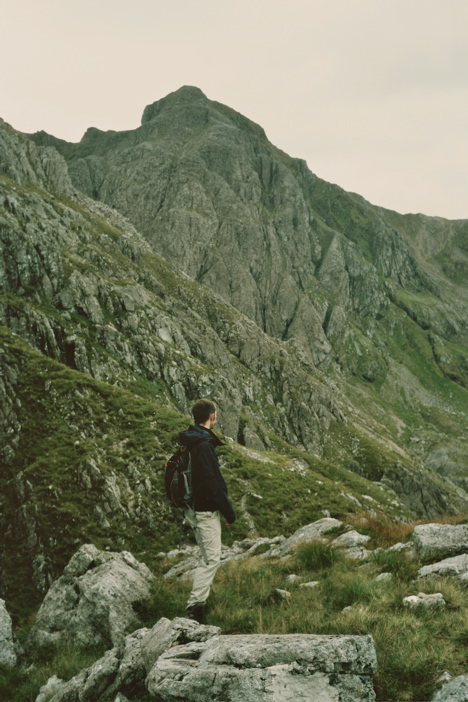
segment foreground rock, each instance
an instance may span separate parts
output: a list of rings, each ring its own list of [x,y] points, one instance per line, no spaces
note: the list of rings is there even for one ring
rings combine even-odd
[[[413,542],[415,547],[416,555],[423,559],[443,558],[460,554],[468,553],[468,524],[457,525],[437,524],[433,523],[431,524],[419,525],[414,528],[413,537]]]
[[[442,687],[431,699],[431,702],[466,702],[468,699],[468,675],[463,675],[453,679]]]
[[[159,657],[146,680],[147,688],[157,699],[166,702],[202,702],[213,699],[221,699],[225,702],[295,702],[302,700],[311,702],[318,700],[342,702],[373,701],[375,696],[372,684],[372,676],[376,669],[376,656],[372,638],[368,636],[263,635],[242,635],[224,636],[211,637],[205,644],[193,643],[172,647]]]
[[[17,657],[20,652],[20,648],[13,633],[11,618],[6,608],[4,600],[0,599],[0,668],[14,668],[17,663]]]
[[[154,577],[146,566],[138,561],[128,552],[117,553],[99,551],[92,543],[81,547],[66,566],[63,574],[50,588],[39,610],[36,621],[28,640],[28,647],[45,645],[58,642],[63,638],[69,637],[82,646],[93,646],[104,645],[109,647],[121,644],[126,634],[139,627],[140,623],[132,607],[133,603],[148,598]]]

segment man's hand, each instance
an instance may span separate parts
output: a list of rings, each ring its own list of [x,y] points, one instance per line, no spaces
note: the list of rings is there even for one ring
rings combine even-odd
[[[224,522],[225,526],[231,526],[232,523],[230,523],[227,521]]]

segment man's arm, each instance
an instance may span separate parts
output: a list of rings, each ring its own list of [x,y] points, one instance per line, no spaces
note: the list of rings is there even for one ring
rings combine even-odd
[[[208,492],[217,508],[223,515],[226,520],[226,524],[230,525],[236,520],[236,516],[227,495],[222,488],[217,477],[217,473],[219,470],[219,465],[217,457],[213,447],[209,442],[203,442],[199,448],[197,457],[202,471],[205,485]]]

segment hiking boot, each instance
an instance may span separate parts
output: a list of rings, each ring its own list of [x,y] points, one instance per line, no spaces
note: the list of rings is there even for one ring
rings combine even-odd
[[[194,620],[201,624],[205,623],[206,609],[206,603],[197,603],[186,608],[186,614],[187,618]]]

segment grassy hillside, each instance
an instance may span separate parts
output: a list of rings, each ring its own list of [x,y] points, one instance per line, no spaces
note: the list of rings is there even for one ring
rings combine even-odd
[[[189,418],[141,395],[92,378],[32,350],[26,342],[3,327],[0,331],[3,367],[14,371],[17,381],[11,386],[19,429],[14,457],[4,465],[0,477],[2,532],[0,544],[2,593],[16,619],[25,617],[35,609],[52,579],[58,576],[74,551],[83,543],[92,542],[100,548],[125,549],[152,565],[159,551],[173,548],[178,542],[176,516],[165,503],[163,492],[163,465],[175,446],[178,432],[189,424]],[[412,514],[390,491],[350,471],[289,446],[277,438],[277,451],[255,452],[226,439],[226,445],[219,451],[223,470],[239,520],[223,537],[228,543],[252,534],[252,524],[259,536],[288,535],[301,526],[323,516],[323,509],[338,517],[361,512],[370,505],[379,514],[405,520]]]

